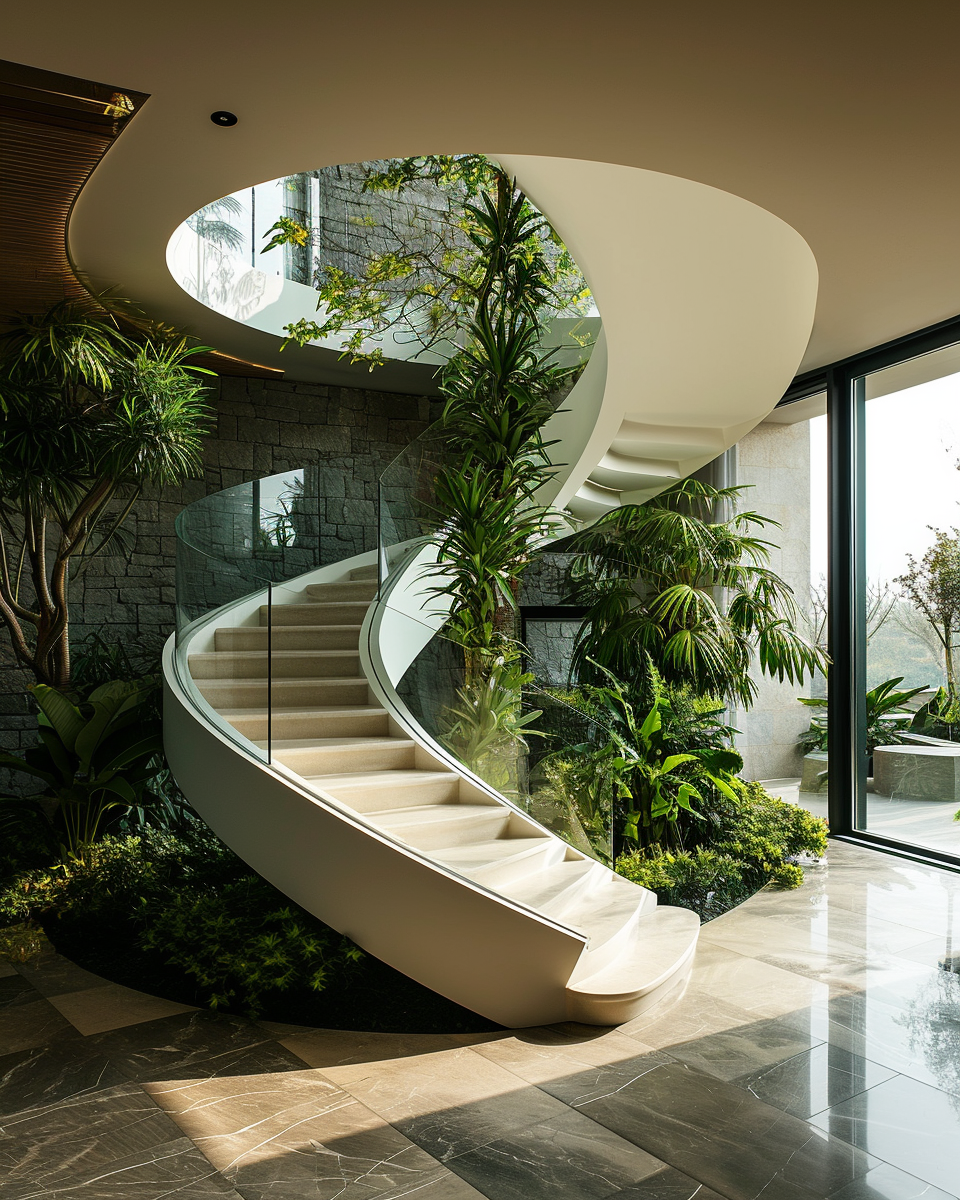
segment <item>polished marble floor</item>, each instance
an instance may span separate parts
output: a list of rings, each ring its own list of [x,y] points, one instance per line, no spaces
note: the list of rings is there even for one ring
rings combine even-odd
[[[231,1200],[470,1200],[693,1200],[938,1200],[960,1196],[960,973],[960,903],[960,876],[838,844],[795,893],[764,892],[705,927],[686,991],[615,1031],[569,1025],[480,1035],[377,1035],[258,1023],[191,1010],[107,983],[49,953],[28,964],[0,963],[0,1195],[4,1199]]]

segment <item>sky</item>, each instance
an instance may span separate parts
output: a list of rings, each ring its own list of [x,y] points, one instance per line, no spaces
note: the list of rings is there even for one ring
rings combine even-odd
[[[866,402],[866,537],[867,575],[871,582],[889,582],[907,568],[907,552],[919,558],[934,540],[929,525],[945,529],[960,525],[960,382],[958,373]],[[811,453],[811,580],[826,574],[827,560],[826,531],[827,514],[826,497],[826,416],[810,421]]]

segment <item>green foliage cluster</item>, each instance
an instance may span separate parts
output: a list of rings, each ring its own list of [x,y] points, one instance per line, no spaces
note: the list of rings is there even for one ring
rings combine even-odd
[[[929,719],[936,721],[937,713],[931,710],[932,701],[915,714],[904,707],[911,698],[926,690],[926,685],[897,691],[897,685],[903,682],[903,677],[894,677],[883,682],[867,692],[865,699],[866,721],[866,751],[870,755],[877,746],[903,744],[907,732],[920,732],[924,730]],[[804,753],[828,750],[827,698],[797,697],[800,703],[821,711],[812,718],[810,729],[797,740]]]
[[[731,698],[749,708],[757,689],[748,671],[754,654],[763,672],[780,680],[801,681],[808,672],[827,669],[825,655],[796,632],[799,616],[791,589],[767,564],[772,543],[757,536],[755,530],[778,523],[753,511],[736,511],[743,487],[717,488],[689,477],[671,486],[646,503],[618,507],[569,541],[577,556],[571,567],[572,601],[589,607],[574,648],[574,667],[580,679],[593,679],[596,665],[610,670],[629,687],[641,680],[649,658],[669,684],[687,686],[697,694]]]
[[[183,836],[149,829],[137,836],[103,838],[80,859],[21,873],[0,892],[0,922],[41,922],[55,942],[73,924],[122,946],[125,940],[189,980],[200,1004],[237,1010],[254,1017],[279,994],[296,986],[320,993],[331,978],[348,975],[363,956],[356,946],[286,899],[205,829]]]
[[[732,786],[736,799],[723,796],[703,813],[704,821],[688,849],[667,850],[657,846],[620,857],[617,862],[617,871],[632,881],[657,891],[659,902],[693,908],[704,919],[710,919],[735,906],[767,884],[782,888],[797,888],[803,881],[803,869],[794,859],[804,855],[818,857],[826,853],[826,823],[805,810],[769,796],[759,784],[735,780]]]
[[[197,368],[188,361],[199,350],[165,330],[121,332],[118,320],[92,302],[62,302],[41,315],[18,315],[0,334],[0,615],[18,662],[31,670],[39,683],[66,689],[71,684],[68,583],[98,554],[122,543],[125,523],[144,487],[174,483],[200,473],[201,443],[208,412]]]
[[[954,528],[951,532],[933,528],[934,543],[918,562],[913,555],[907,554],[908,570],[894,581],[900,587],[902,595],[916,607],[933,630],[943,656],[947,685],[949,708],[958,704],[957,665],[955,659],[955,645],[960,625],[960,529]]]
[[[481,154],[425,156],[360,164],[360,187],[352,202],[356,212],[348,221],[355,230],[369,230],[369,246],[358,265],[348,265],[356,250],[355,239],[340,245],[325,224],[311,230],[289,215],[281,218],[266,234],[270,239],[263,252],[287,245],[313,248],[316,256],[313,271],[321,319],[301,320],[285,328],[291,340],[302,346],[312,340],[344,335],[341,350],[354,361],[367,361],[372,368],[384,361],[381,347],[370,348],[388,329],[402,340],[414,340],[424,347],[442,350],[458,341],[474,316],[475,302],[491,264],[476,221],[488,195],[497,191],[500,169]],[[589,302],[590,292],[566,247],[543,218],[527,227],[519,249],[536,269],[540,302],[554,312],[580,313]],[[363,193],[371,194],[371,201],[363,204]]]
[[[590,663],[603,684],[584,684],[558,697],[588,717],[587,740],[556,750],[541,763],[552,791],[563,790],[582,827],[596,837],[596,848],[604,858],[611,836],[618,847],[625,841],[644,847],[656,845],[679,847],[689,826],[701,820],[700,809],[718,794],[733,800],[732,783],[743,764],[740,755],[728,745],[733,731],[721,721],[722,703],[695,698],[686,689],[665,687],[653,662],[647,661],[641,684],[630,690],[603,666]]]
[[[51,856],[65,859],[82,857],[97,839],[109,814],[146,805],[156,798],[150,791],[162,750],[159,718],[148,711],[157,680],[149,678],[135,682],[113,681],[98,686],[81,705],[54,688],[36,683],[31,689],[39,710],[38,725],[40,745],[26,750],[22,757],[0,751],[0,765],[40,781],[43,789],[35,795],[0,797],[0,831],[32,824],[49,845]]]

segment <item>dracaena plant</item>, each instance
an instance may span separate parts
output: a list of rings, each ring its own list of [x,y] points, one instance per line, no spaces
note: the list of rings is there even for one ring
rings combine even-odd
[[[40,683],[62,688],[70,685],[69,583],[95,556],[108,549],[122,549],[125,524],[144,487],[176,483],[199,474],[201,442],[207,412],[202,385],[189,361],[193,352],[184,340],[140,332],[123,334],[110,314],[92,304],[60,303],[40,316],[18,316],[0,336],[0,615],[18,662],[29,669]]]

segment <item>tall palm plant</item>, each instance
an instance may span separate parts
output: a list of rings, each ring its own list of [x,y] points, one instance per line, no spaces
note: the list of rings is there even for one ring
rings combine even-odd
[[[69,580],[94,557],[118,542],[126,520],[145,486],[176,483],[199,473],[201,441],[207,409],[203,401],[203,387],[188,359],[195,351],[184,341],[136,333],[124,335],[110,315],[90,303],[62,302],[40,316],[18,316],[2,335],[0,362],[0,613],[18,662],[31,670],[38,682],[62,689],[70,685]]]
[[[540,429],[554,409],[554,397],[571,374],[540,349],[542,334],[541,314],[547,301],[549,273],[539,248],[546,223],[502,171],[495,172],[495,191],[483,193],[480,203],[466,206],[465,225],[484,265],[473,288],[474,316],[468,327],[469,344],[447,364],[440,386],[447,400],[442,419],[443,437],[453,462],[438,473],[435,489],[439,528],[434,538],[447,581],[434,589],[452,601],[447,633],[464,647],[468,682],[487,673],[485,662],[504,654],[505,615],[515,608],[519,580],[534,544],[546,535],[553,512],[535,502],[534,495],[552,471]]]
[[[735,510],[744,487],[717,488],[694,479],[684,479],[646,503],[619,507],[570,541],[577,554],[571,569],[574,599],[589,610],[578,633],[572,660],[580,678],[592,679],[595,662],[628,683],[644,679],[648,654],[667,683],[689,686],[695,693],[727,697],[748,707],[757,692],[750,668],[754,654],[763,674],[800,683],[808,672],[826,669],[826,655],[798,633],[799,614],[790,586],[767,566],[772,545],[755,532],[778,523],[755,512]]]

